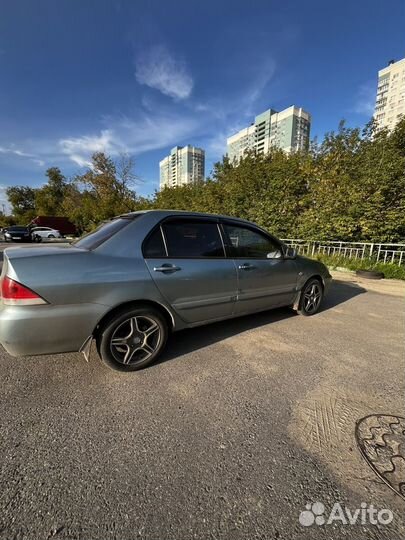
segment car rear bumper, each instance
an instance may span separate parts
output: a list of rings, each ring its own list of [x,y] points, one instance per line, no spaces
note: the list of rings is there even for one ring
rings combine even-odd
[[[0,303],[0,342],[9,354],[13,356],[26,356],[44,354],[49,354],[78,351],[86,339],[93,331],[97,323],[108,308],[100,304],[75,304],[59,306],[46,305],[42,306],[8,306]]]

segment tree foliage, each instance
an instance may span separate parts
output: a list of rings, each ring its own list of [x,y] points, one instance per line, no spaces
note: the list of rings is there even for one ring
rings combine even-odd
[[[28,223],[36,214],[35,199],[37,190],[29,186],[13,186],[6,189],[6,194],[12,209],[12,213],[16,220],[22,223]]]
[[[13,215],[20,224],[28,224],[36,215],[53,216],[66,216],[77,226],[79,233],[91,229],[101,221],[108,219],[116,215],[136,210],[140,206],[146,206],[150,203],[137,196],[134,190],[136,177],[133,172],[133,160],[127,156],[121,156],[116,162],[100,151],[92,156],[91,165],[84,173],[67,180],[58,167],[49,168],[46,172],[47,182],[42,188],[34,188],[27,186],[8,187],[7,195],[12,208]]]
[[[57,167],[46,171],[48,182],[40,189],[23,186],[9,188],[7,192],[16,220],[27,222],[35,215],[65,215],[73,221],[80,231],[89,230],[101,221],[126,212],[149,208],[161,208],[218,213],[246,218],[263,226],[280,237],[353,241],[400,242],[405,240],[405,118],[392,132],[378,131],[371,121],[364,129],[348,128],[342,121],[337,131],[326,134],[321,143],[313,142],[308,152],[287,154],[276,149],[265,155],[248,154],[237,164],[233,164],[226,158],[215,164],[210,178],[205,182],[174,188],[166,188],[147,199],[136,195],[132,159],[125,155],[116,162],[103,153],[93,154],[90,169],[68,181]]]
[[[211,212],[242,217],[256,222],[280,237],[356,241],[400,242],[405,240],[405,119],[390,133],[384,130],[378,132],[371,121],[364,130],[347,128],[342,121],[337,132],[328,133],[320,144],[313,143],[308,153],[295,153],[288,155],[281,151],[275,150],[266,155],[249,154],[236,165],[230,164],[226,157],[222,162],[215,164],[211,179],[203,184],[190,185],[172,189],[166,188],[155,195],[153,203],[156,208],[172,208]]]
[[[147,206],[147,202],[137,196],[135,189],[136,177],[133,171],[134,165],[132,158],[125,155],[121,156],[117,162],[101,152],[93,154],[91,167],[83,174],[75,177],[69,187],[63,206],[65,212],[76,224],[80,230],[87,230],[93,227],[101,221],[106,220],[118,215],[136,210],[142,206]]]
[[[68,183],[58,167],[53,167],[46,170],[46,174],[48,181],[46,185],[36,191],[35,200],[35,208],[38,215],[46,215],[59,216],[63,215],[63,204],[67,191]]]

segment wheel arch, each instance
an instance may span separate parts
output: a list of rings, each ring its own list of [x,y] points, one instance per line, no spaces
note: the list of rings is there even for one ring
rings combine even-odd
[[[159,311],[164,317],[167,323],[169,332],[173,331],[175,327],[175,320],[172,313],[167,307],[160,303],[155,301],[147,300],[143,299],[139,299],[122,303],[112,308],[107,312],[103,316],[98,322],[94,329],[92,333],[92,338],[97,338],[101,329],[103,328],[107,321],[113,317],[118,313],[122,311],[127,308],[129,309],[144,306],[148,306],[153,308]]]
[[[313,279],[318,279],[322,287],[323,292],[325,289],[325,285],[324,280],[320,274],[314,274],[310,276],[309,276],[303,283],[299,290],[298,289],[297,294],[293,304],[293,308],[294,310],[298,310],[298,309],[300,302],[302,292],[308,282]]]
[[[325,286],[323,277],[319,274],[313,274],[315,275],[311,275],[304,283],[304,284],[301,289],[302,290],[307,283],[312,279],[318,279],[320,282],[323,289],[324,291]]]

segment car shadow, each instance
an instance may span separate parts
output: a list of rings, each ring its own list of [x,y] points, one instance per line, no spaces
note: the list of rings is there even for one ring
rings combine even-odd
[[[228,338],[250,330],[286,319],[297,316],[297,313],[290,308],[285,307],[270,310],[238,317],[231,319],[189,329],[182,330],[173,334],[169,338],[167,347],[160,357],[151,367],[170,360],[182,355],[195,351]],[[350,283],[337,280],[332,283],[330,291],[325,299],[319,314],[350,300],[367,290],[354,283]]]
[[[367,290],[356,283],[339,280],[333,280],[330,290],[328,294],[324,300],[321,311],[325,311],[345,302],[363,293],[367,292]]]

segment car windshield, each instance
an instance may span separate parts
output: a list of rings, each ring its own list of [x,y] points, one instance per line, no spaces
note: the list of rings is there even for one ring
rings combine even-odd
[[[89,250],[95,249],[131,222],[135,218],[132,216],[130,217],[120,217],[101,224],[94,230],[86,234],[71,244],[77,247]]]
[[[11,226],[13,227],[8,227],[7,230],[10,231],[18,232],[23,231],[27,231],[27,228],[23,226]]]

